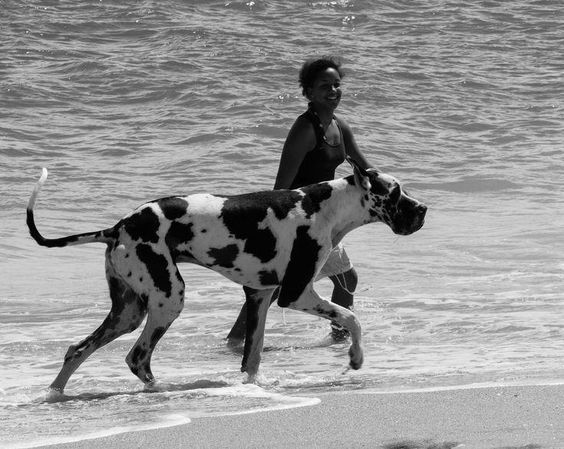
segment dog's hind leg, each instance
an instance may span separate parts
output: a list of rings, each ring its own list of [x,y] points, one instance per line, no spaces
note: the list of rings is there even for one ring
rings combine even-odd
[[[351,345],[349,350],[350,362],[350,367],[354,369],[358,369],[362,366],[363,360],[363,353],[361,337],[361,329],[360,324],[353,312],[345,308],[323,299],[313,290],[313,286],[310,283],[304,290],[302,294],[295,300],[283,297],[284,291],[282,289],[281,298],[284,305],[292,309],[301,311],[333,321],[337,323],[349,331],[351,336]]]
[[[148,386],[154,385],[155,379],[151,370],[151,359],[154,348],[173,322],[180,314],[184,305],[184,300],[185,284],[176,266],[172,263],[168,266],[171,267],[174,273],[170,278],[170,291],[164,292],[156,288],[148,295],[147,316],[147,322],[139,338],[127,356],[126,361],[132,372],[143,382]]]
[[[140,325],[146,314],[146,299],[138,294],[119,278],[114,273],[111,266],[107,265],[107,276],[112,304],[111,311],[98,329],[85,339],[76,345],[71,345],[65,356],[63,366],[55,380],[50,384],[51,389],[62,393],[69,378],[88,357],[99,348],[109,343],[120,336],[133,331]]]
[[[247,372],[251,382],[257,374],[261,359],[261,354],[263,346],[266,318],[272,295],[275,289],[256,290],[248,287],[244,287],[246,296],[247,313],[246,320],[246,333],[243,358],[241,372]]]

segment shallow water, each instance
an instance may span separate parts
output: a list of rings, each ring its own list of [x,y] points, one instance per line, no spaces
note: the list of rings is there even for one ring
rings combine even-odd
[[[478,383],[540,383],[563,379],[564,327],[564,244],[561,236],[564,225],[564,112],[563,7],[559,1],[415,2],[260,2],[75,2],[24,1],[5,3],[0,14],[0,184],[3,194],[0,198],[0,357],[3,379],[0,389],[0,441],[3,447],[23,447],[97,434],[187,422],[190,417],[310,404],[317,392],[353,389],[388,391],[400,389],[440,388]],[[235,193],[271,188],[284,138],[295,117],[306,107],[295,78],[304,58],[326,52],[342,56],[345,64],[344,98],[338,112],[352,125],[359,144],[373,165],[400,178],[412,194],[430,206],[425,228],[410,237],[397,237],[383,225],[368,225],[349,234],[344,242],[361,278],[355,303],[363,329],[366,362],[361,371],[347,371],[347,346],[327,344],[327,322],[273,307],[269,315],[261,380],[250,386],[239,371],[241,353],[226,348],[224,339],[242,301],[241,289],[213,272],[187,265],[180,267],[187,286],[187,307],[158,346],[152,368],[162,384],[158,391],[147,392],[123,362],[138,333],[125,336],[94,354],[72,377],[64,398],[47,398],[46,386],[55,378],[67,347],[94,331],[109,310],[101,246],[59,249],[39,248],[28,236],[24,221],[26,202],[43,165],[51,171],[37,206],[37,226],[50,237],[105,228],[144,201],[162,196],[200,192]],[[317,291],[330,296],[330,285],[322,280]],[[349,174],[344,165],[338,175]]]

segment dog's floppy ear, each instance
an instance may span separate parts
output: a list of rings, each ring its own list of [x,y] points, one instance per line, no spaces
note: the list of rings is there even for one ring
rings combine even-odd
[[[352,167],[353,167],[354,173],[355,184],[368,191],[372,187],[369,178],[369,173],[363,168],[355,161],[351,157],[347,156],[346,160],[347,160]]]

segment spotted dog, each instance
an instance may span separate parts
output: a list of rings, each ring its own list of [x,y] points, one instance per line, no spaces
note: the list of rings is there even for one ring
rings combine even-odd
[[[42,237],[35,224],[33,209],[40,189],[48,176],[45,168],[32,194],[27,209],[27,223],[31,235],[40,246],[59,247],[96,242],[107,244],[105,268],[112,303],[111,310],[99,328],[84,340],[68,349],[61,370],[49,388],[62,393],[70,376],[94,351],[122,335],[134,331],[147,318],[143,331],[125,359],[133,373],[149,387],[155,382],[150,366],[153,349],[184,307],[185,285],[177,266],[181,262],[194,263],[211,269],[244,287],[247,292],[248,310],[246,336],[241,370],[253,378],[259,367],[267,312],[273,292],[280,286],[278,305],[298,310],[335,321],[350,331],[350,367],[358,370],[363,362],[360,325],[353,312],[321,298],[313,289],[313,282],[331,250],[351,230],[371,222],[385,222],[396,234],[407,235],[421,229],[427,207],[406,194],[394,178],[371,169],[366,171],[350,160],[354,175],[293,190],[266,191],[230,196],[200,194],[167,197],[146,203],[127,215],[114,226],[103,230],[51,239]]]

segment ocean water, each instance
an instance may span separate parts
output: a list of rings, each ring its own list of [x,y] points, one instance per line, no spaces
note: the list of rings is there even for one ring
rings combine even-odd
[[[353,390],[384,391],[462,387],[475,384],[564,382],[564,52],[564,6],[560,0],[512,1],[219,1],[86,1],[24,0],[0,2],[0,361],[0,445],[5,448],[28,447],[125,431],[185,423],[194,417],[311,405],[319,392]],[[51,171],[35,211],[39,229],[51,237],[106,228],[141,203],[162,196],[203,192],[230,194],[272,188],[285,133],[306,105],[297,83],[297,72],[305,58],[322,54],[340,55],[345,65],[344,97],[337,113],[348,121],[364,154],[376,167],[399,178],[411,193],[430,207],[424,229],[408,237],[396,237],[383,223],[366,226],[349,233],[344,242],[361,278],[355,301],[365,342],[365,364],[360,371],[347,370],[347,344],[328,344],[328,322],[273,306],[269,314],[259,383],[250,385],[239,371],[241,353],[227,348],[224,339],[243,301],[240,287],[203,268],[184,264],[180,269],[187,285],[186,308],[157,347],[152,368],[161,383],[157,391],[145,391],[123,361],[139,330],[96,352],[71,378],[64,397],[50,398],[46,389],[57,374],[68,346],[89,335],[105,317],[110,305],[104,276],[102,244],[60,249],[41,248],[27,235],[24,207],[43,166]],[[321,280],[317,291],[329,297],[332,286]],[[350,173],[344,165],[338,175]]]

